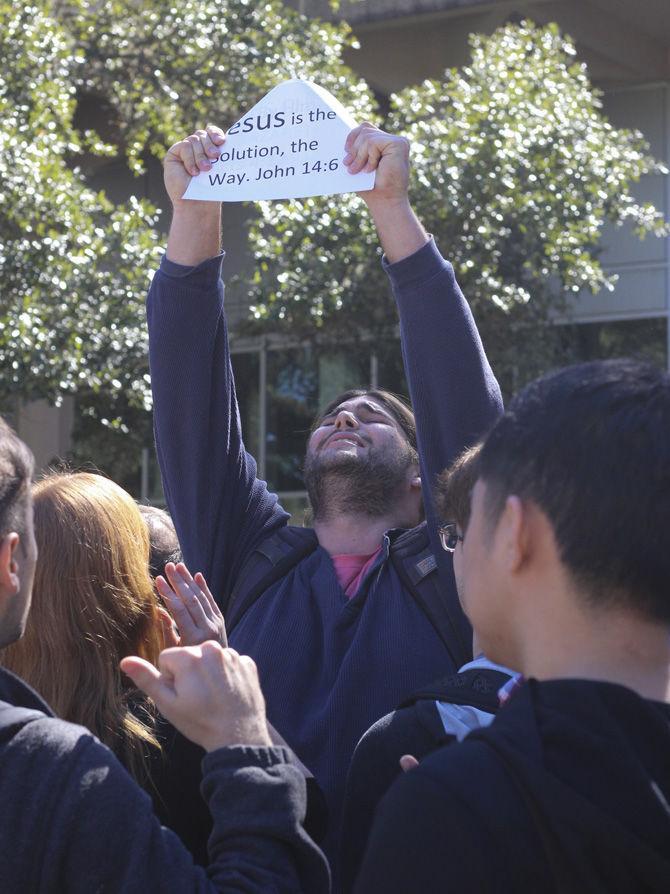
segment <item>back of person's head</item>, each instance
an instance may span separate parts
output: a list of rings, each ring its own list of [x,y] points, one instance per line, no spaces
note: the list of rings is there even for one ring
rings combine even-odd
[[[412,409],[402,398],[389,391],[382,389],[370,388],[372,389],[351,389],[344,392],[329,402],[318,415],[312,426],[312,432],[318,428],[322,419],[343,403],[353,398],[369,396],[383,406],[392,416],[413,452],[418,456],[417,449],[416,423]]]
[[[467,529],[470,513],[471,496],[479,474],[478,459],[483,445],[479,443],[464,450],[449,467],[438,476],[436,492],[436,507],[439,515],[443,522],[456,524],[459,530],[463,532]]]
[[[20,439],[6,422],[0,416],[0,537],[4,537],[9,531],[23,532],[25,524],[26,510],[30,500],[30,486],[33,474],[34,462],[31,451]]]
[[[32,453],[0,416],[0,544],[2,548],[0,555],[7,555],[7,564],[13,561],[9,534],[19,534],[19,541],[15,549],[19,550],[24,563],[19,591],[9,592],[0,604],[0,649],[22,636],[26,617],[26,612],[29,605],[35,557],[29,516],[31,499],[30,488],[34,465]],[[30,543],[33,547],[31,555]]]
[[[33,488],[35,532],[39,553],[31,610],[23,639],[4,651],[3,663],[30,683],[62,718],[86,726],[115,751],[134,772],[142,768],[142,742],[157,744],[150,725],[135,718],[127,701],[132,694],[119,668],[120,659],[130,654],[139,655],[155,663],[164,642],[158,619],[158,603],[148,569],[149,539],[146,525],[133,499],[115,483],[99,475],[87,473],[57,473],[38,482]]]
[[[170,562],[176,564],[182,561],[182,552],[171,516],[166,511],[154,506],[140,504],[138,507],[147,527],[149,538],[150,548],[149,565],[150,573],[153,578],[164,573],[165,565]]]
[[[553,529],[558,555],[580,594],[593,606],[622,608],[657,622],[670,623],[670,553],[667,530],[670,513],[670,377],[649,364],[626,359],[587,363],[567,368],[532,382],[515,399],[487,437],[478,460],[479,474],[485,486],[487,523],[493,530],[510,494],[532,502],[545,514]]]

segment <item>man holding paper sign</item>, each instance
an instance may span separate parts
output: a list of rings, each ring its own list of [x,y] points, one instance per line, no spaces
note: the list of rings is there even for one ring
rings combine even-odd
[[[469,629],[458,607],[450,555],[440,549],[431,489],[435,475],[489,428],[501,411],[501,399],[471,315],[448,264],[413,213],[408,198],[409,144],[364,123],[348,135],[343,163],[350,173],[377,171],[374,189],[361,193],[376,226],[385,254],[384,263],[398,304],[403,351],[418,424],[407,407],[383,391],[349,392],[333,403],[316,422],[307,447],[305,478],[315,514],[313,530],[287,528],[287,515],[256,474],[256,464],[244,448],[228,350],[220,268],[220,204],[182,199],[192,176],[210,168],[225,142],[223,132],[212,126],[171,147],[165,161],[165,182],[174,210],[167,251],[149,292],[148,311],[157,447],[167,499],[189,567],[204,572],[228,619],[231,645],[256,660],[271,721],[321,782],[329,804],[331,821],[325,848],[333,855],[337,838],[345,779],[352,750],[367,727],[415,689],[457,668],[469,656]],[[421,478],[427,525],[422,525]]]

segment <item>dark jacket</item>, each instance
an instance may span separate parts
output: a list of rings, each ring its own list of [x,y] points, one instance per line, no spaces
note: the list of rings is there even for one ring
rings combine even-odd
[[[378,805],[390,787],[401,774],[400,757],[410,754],[420,761],[439,748],[458,741],[465,733],[452,722],[447,733],[435,699],[441,700],[448,712],[463,706],[477,709],[462,716],[458,726],[477,730],[483,722],[490,723],[499,709],[498,691],[511,677],[500,668],[493,669],[489,663],[478,666],[479,658],[454,675],[443,678],[410,697],[404,704],[372,725],[357,744],[350,766],[346,785],[339,854],[339,863],[342,891],[351,891],[360,868]]]
[[[212,816],[201,791],[202,777],[202,761],[205,756],[205,750],[190,741],[163,718],[158,716],[155,727],[155,733],[161,744],[161,750],[151,747],[148,751],[148,767],[149,777],[140,781],[143,788],[151,797],[155,814],[161,823],[174,831],[191,853],[198,864],[206,866],[208,862],[207,843],[213,828]],[[306,814],[303,825],[309,836],[318,844],[323,839],[327,825],[327,810],[324,797],[314,777],[306,777]],[[289,758],[295,763],[295,755],[289,750]]]
[[[160,826],[153,813],[150,798],[136,785],[111,752],[83,728],[54,718],[46,704],[17,677],[0,668],[0,888],[4,894],[64,894],[175,892],[327,892],[329,875],[323,856],[302,830],[301,821],[305,807],[304,777],[288,761],[287,749],[239,747],[221,749],[206,755],[202,762],[203,792],[214,819],[208,872],[194,864],[190,854],[172,832]],[[3,728],[3,710],[11,705],[41,710],[37,718],[14,731]]]
[[[619,685],[578,680],[558,680],[541,683],[529,681],[512,697],[489,728],[470,734],[463,743],[440,749],[395,783],[381,804],[355,891],[360,892],[458,892],[462,894],[537,892],[549,894],[666,894],[670,879],[670,706],[645,700]]]
[[[353,600],[343,594],[328,552],[319,547],[268,589],[247,612],[229,636],[232,646],[256,659],[271,721],[315,776],[326,796],[332,821],[325,848],[334,853],[346,772],[357,740],[374,721],[395,707],[404,696],[440,675],[456,670],[444,643],[389,561],[387,537],[380,556]],[[219,257],[191,269],[163,259],[148,296],[150,353],[157,449],[167,501],[189,567],[204,573],[214,594],[229,594],[249,553],[286,522],[288,517],[262,480],[256,478],[256,463],[244,449],[228,348]],[[456,599],[451,557],[439,548],[431,489],[435,475],[487,430],[501,410],[500,393],[485,356],[471,313],[448,265],[431,242],[413,255],[387,269],[398,305],[405,362],[411,368],[420,457],[429,530],[443,587]]]

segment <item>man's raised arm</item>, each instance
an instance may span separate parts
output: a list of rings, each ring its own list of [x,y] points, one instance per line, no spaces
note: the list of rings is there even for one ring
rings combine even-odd
[[[408,195],[409,171],[409,144],[406,139],[384,133],[370,124],[363,124],[350,133],[346,147],[350,155],[345,161],[350,172],[377,170],[374,190],[360,193],[368,207],[385,253],[384,265],[389,276],[399,311],[404,365],[416,420],[425,509],[432,535],[435,527],[432,493],[436,475],[452,462],[462,450],[483,436],[502,410],[499,387],[490,368],[470,310],[455,280],[453,267],[443,259],[434,243],[412,211]],[[441,554],[435,537],[436,553]]]
[[[226,138],[220,128],[208,127],[171,146],[164,161],[165,186],[174,208],[166,254],[150,288],[147,305],[156,444],[165,494],[188,565],[204,573],[217,599],[225,598],[247,553],[255,545],[288,519],[264,483],[256,478],[256,464],[244,449],[228,344],[220,273],[221,203],[184,200],[183,196],[192,175],[208,170]]]

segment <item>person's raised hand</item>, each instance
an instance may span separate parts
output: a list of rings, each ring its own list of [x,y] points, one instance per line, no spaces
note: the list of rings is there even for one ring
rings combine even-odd
[[[233,745],[271,746],[265,713],[265,705],[255,664],[249,656],[241,656],[232,649],[225,649],[211,640],[199,646],[174,648],[163,651],[159,656],[158,669],[144,659],[134,656],[124,658],[120,664],[122,670],[156,705],[161,714],[185,736],[208,751]]]
[[[163,161],[165,188],[173,205],[179,204],[189,184],[191,177],[203,171],[211,170],[213,160],[218,158],[226,138],[224,132],[218,127],[209,124],[205,130],[199,130],[170,147]]]
[[[343,162],[350,174],[376,171],[375,185],[373,190],[359,193],[368,205],[384,202],[393,203],[404,203],[408,201],[409,167],[409,143],[406,138],[386,133],[368,122],[364,122],[351,131],[345,142],[345,156]]]
[[[192,576],[184,563],[180,562],[176,565],[168,562],[165,567],[165,577],[159,575],[156,579],[156,587],[177,625],[179,632],[179,645],[184,646],[198,645],[208,640],[214,640],[224,647],[228,646],[224,618],[215,600],[210,591],[203,575],[199,572]]]

